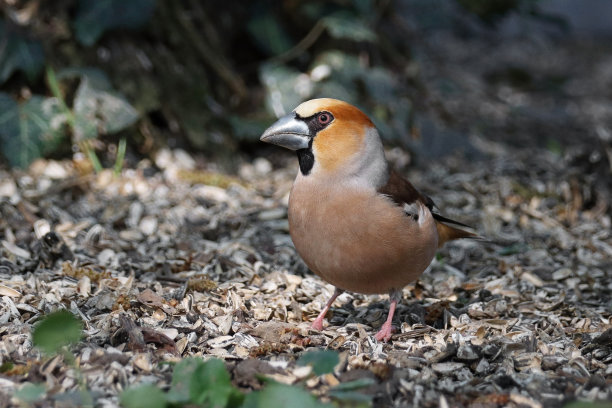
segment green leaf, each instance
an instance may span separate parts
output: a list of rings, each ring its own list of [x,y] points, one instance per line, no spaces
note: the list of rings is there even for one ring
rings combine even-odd
[[[374,379],[366,377],[352,381],[346,382],[341,383],[330,389],[333,391],[344,391],[353,390],[370,386],[376,384],[376,382]]]
[[[261,391],[253,392],[247,395],[242,408],[331,408],[335,406],[320,402],[312,395],[303,389],[297,386],[291,386],[274,382],[268,385]]]
[[[25,102],[18,104],[10,95],[0,92],[0,140],[2,144],[2,152],[12,166],[26,167],[35,159],[53,151],[63,139],[66,119],[60,108],[60,104],[56,98],[47,98],[35,95]]]
[[[330,350],[317,350],[313,351],[308,351],[301,356],[296,364],[301,366],[310,365],[313,367],[313,371],[316,375],[320,375],[332,372],[334,368],[339,362],[339,357],[337,352]]]
[[[203,364],[197,365],[190,379],[189,393],[191,402],[213,407],[239,407],[244,397],[231,383],[230,376],[225,366],[224,362],[218,359],[210,359]]]
[[[38,41],[28,40],[14,32],[2,21],[0,21],[0,37],[2,40],[0,43],[0,84],[4,82],[16,71],[21,71],[25,73],[29,81],[34,81],[41,71],[44,64],[44,55],[42,47]]]
[[[144,25],[152,17],[155,6],[156,0],[80,0],[74,24],[77,39],[82,45],[91,46],[100,38],[105,31],[116,28],[136,29]]]
[[[321,19],[331,37],[341,39],[346,39],[358,42],[361,41],[375,41],[377,37],[375,33],[367,27],[365,22],[361,20],[353,14],[345,12],[338,12]]]
[[[75,116],[74,131],[74,140],[78,142],[89,139],[95,138],[100,134],[108,134],[117,132],[133,124],[138,118],[138,112],[121,96],[105,88],[95,88],[95,83],[99,86],[104,84],[99,80],[92,80],[90,76],[84,75],[75,94],[73,110]]]
[[[335,399],[347,402],[349,401],[359,403],[369,403],[373,400],[373,396],[361,393],[354,391],[330,391],[329,396]]]
[[[338,385],[330,389],[329,396],[337,400],[344,402],[350,402],[351,407],[369,406],[374,396],[365,394],[355,391],[355,390],[376,384],[375,380],[371,378],[362,378],[352,381],[338,384]]]
[[[122,407],[129,408],[163,408],[167,406],[165,395],[162,390],[151,384],[148,384],[126,389],[120,396],[120,403]]]
[[[105,72],[97,68],[84,67],[73,68],[65,68],[56,73],[56,78],[61,81],[67,79],[80,79],[84,77],[88,78],[91,86],[96,89],[101,90],[112,90],[112,85],[108,77]]]
[[[94,398],[89,390],[83,389],[75,389],[77,390],[68,391],[58,394],[54,395],[53,398],[56,403],[56,406],[89,407],[94,407]]]
[[[44,384],[38,384],[26,383],[17,391],[16,391],[14,396],[19,400],[25,403],[33,403],[40,400],[46,392],[46,388]]]
[[[62,310],[48,315],[34,328],[33,335],[33,344],[44,352],[49,354],[57,352],[63,346],[78,342],[82,335],[82,324],[80,320],[76,318],[73,314],[65,310]]]
[[[190,401],[190,386],[191,378],[196,368],[204,364],[203,360],[199,358],[187,358],[176,364],[173,371],[171,388],[167,395],[167,401],[171,403],[186,403]]]
[[[247,27],[248,33],[254,38],[256,43],[259,47],[270,55],[278,55],[292,47],[292,43],[290,38],[273,14],[268,13],[250,18]]]

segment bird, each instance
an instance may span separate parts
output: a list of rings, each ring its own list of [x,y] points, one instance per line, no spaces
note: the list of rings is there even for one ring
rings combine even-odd
[[[263,133],[259,140],[294,151],[297,156],[299,168],[290,193],[288,209],[289,232],[297,252],[311,271],[335,287],[335,291],[311,326],[315,330],[322,330],[325,316],[336,298],[345,291],[367,294],[389,293],[390,305],[386,321],[375,336],[376,340],[387,342],[392,338],[392,320],[404,287],[419,277],[429,266],[438,248],[448,241],[461,238],[480,238],[476,233],[465,230],[468,226],[440,215],[436,210],[432,199],[418,190],[390,166],[386,158],[379,132],[368,116],[352,104],[332,98],[319,98],[303,102],[290,113],[280,118]]]

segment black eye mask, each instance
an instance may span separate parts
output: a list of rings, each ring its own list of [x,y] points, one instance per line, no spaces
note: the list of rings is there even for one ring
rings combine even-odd
[[[334,120],[334,116],[330,112],[322,111],[312,116],[302,119],[296,113],[296,118],[301,119],[306,123],[310,131],[311,139],[309,143],[309,147],[305,149],[301,149],[296,151],[298,158],[300,170],[303,175],[307,176],[311,171],[315,161],[314,155],[312,149],[312,143],[318,132],[326,128]]]

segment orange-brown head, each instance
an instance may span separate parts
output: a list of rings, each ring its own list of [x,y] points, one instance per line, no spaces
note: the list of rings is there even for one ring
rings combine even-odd
[[[281,118],[263,133],[261,141],[279,145],[297,151],[301,173],[305,176],[309,175],[329,177],[335,175],[365,177],[379,183],[387,174],[387,165],[379,135],[371,120],[361,110],[346,102],[329,98],[308,100],[301,104],[291,113]]]

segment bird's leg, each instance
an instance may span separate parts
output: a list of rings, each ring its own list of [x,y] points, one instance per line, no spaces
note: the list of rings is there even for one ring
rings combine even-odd
[[[320,331],[323,329],[323,321],[326,314],[337,297],[345,291],[336,287],[334,293],[318,316],[317,317],[312,324],[312,329]]]
[[[387,319],[382,326],[380,330],[374,337],[379,341],[387,341],[391,338],[392,332],[392,321],[398,301],[400,301],[402,297],[402,290],[397,290],[395,289],[390,291],[389,295],[390,297],[390,307]]]

